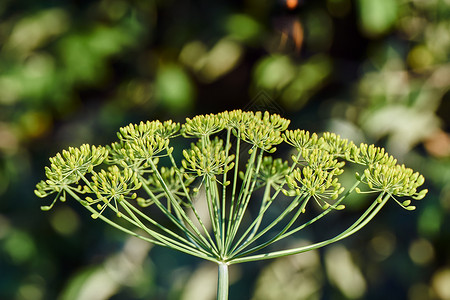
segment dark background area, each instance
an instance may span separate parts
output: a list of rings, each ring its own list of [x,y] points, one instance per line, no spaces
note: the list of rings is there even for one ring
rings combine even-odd
[[[425,175],[430,193],[411,213],[392,203],[356,236],[318,251],[275,260],[232,266],[230,299],[450,299],[450,135],[450,62],[450,4],[448,0],[310,0],[298,1],[266,0],[227,1],[121,0],[84,1],[49,1],[3,0],[0,4],[0,299],[36,300],[47,299],[214,299],[216,272],[215,266],[175,252],[136,241],[93,219],[76,203],[58,204],[51,212],[42,212],[39,206],[49,204],[33,194],[35,184],[42,179],[49,157],[65,148],[85,143],[108,144],[114,141],[119,127],[144,120],[167,119],[183,121],[185,117],[234,109],[267,110],[292,120],[290,128],[301,128],[317,132],[331,131],[357,142],[374,143],[385,148],[401,162]],[[291,244],[314,240],[324,233],[312,233],[307,236],[292,237]]]

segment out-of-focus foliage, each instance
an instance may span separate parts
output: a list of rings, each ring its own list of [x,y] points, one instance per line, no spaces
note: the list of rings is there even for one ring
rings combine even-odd
[[[354,140],[380,144],[402,161],[425,175],[430,193],[414,213],[399,213],[396,206],[388,207],[383,216],[365,228],[365,234],[351,239],[310,259],[301,255],[260,265],[246,264],[232,268],[230,299],[296,299],[377,299],[388,296],[393,299],[450,299],[449,217],[450,213],[450,62],[450,1],[443,0],[304,0],[295,8],[297,1],[272,0],[218,1],[101,0],[95,1],[5,0],[0,2],[0,299],[87,299],[85,295],[116,299],[187,299],[195,291],[198,299],[211,299],[211,292],[198,286],[212,278],[209,267],[154,247],[146,257],[147,246],[128,241],[120,234],[85,217],[76,207],[62,206],[44,214],[38,208],[43,204],[31,193],[48,158],[69,144],[110,143],[116,128],[134,121],[183,117],[229,109],[265,109],[285,115],[298,127],[315,131],[328,130]],[[310,241],[321,237],[319,230],[304,238]],[[311,283],[295,290],[297,281]]]

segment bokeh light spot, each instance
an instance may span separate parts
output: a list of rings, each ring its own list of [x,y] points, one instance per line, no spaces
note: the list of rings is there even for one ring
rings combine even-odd
[[[325,264],[327,272],[331,282],[349,299],[359,299],[363,297],[367,289],[367,284],[361,272],[358,267],[353,261],[350,253],[344,246],[338,245],[340,246],[334,246],[327,248],[325,256]]]
[[[195,71],[199,71],[204,65],[206,61],[207,49],[203,43],[199,41],[193,41],[186,44],[182,49],[179,56],[180,61],[187,66]]]
[[[65,206],[60,208],[53,213],[50,219],[50,222],[55,231],[56,231],[62,235],[69,235],[74,233],[79,227],[80,223],[79,218],[75,212],[69,207]]]
[[[243,50],[241,46],[237,43],[229,39],[222,39],[211,49],[207,56],[205,65],[203,66],[202,73],[204,79],[209,82],[213,81],[226,74],[230,71],[237,65],[243,54]]]
[[[285,56],[273,55],[275,56],[268,57],[262,60],[256,68],[255,72],[256,80],[261,87],[271,89],[280,89],[284,87],[293,79],[296,74],[296,70],[289,57]]]
[[[409,248],[409,254],[411,258],[414,262],[415,263],[419,265],[424,265],[429,263],[433,260],[434,256],[434,249],[432,245],[428,240],[424,239],[418,239],[414,241],[413,241]]]
[[[396,21],[398,13],[399,8],[396,1],[388,0],[359,0],[360,20],[361,30],[367,35],[371,37],[380,35],[385,33],[393,26]]]
[[[440,231],[443,221],[443,217],[441,208],[436,206],[427,206],[429,207],[424,207],[423,211],[419,217],[418,224],[419,231],[421,235],[428,236],[437,236]]]
[[[369,244],[370,248],[374,254],[374,258],[379,261],[386,259],[394,252],[396,244],[396,239],[394,235],[390,232],[386,231],[385,232],[381,232],[374,236],[370,242]]]
[[[286,0],[286,7],[291,10],[293,10],[298,7],[299,2],[298,0]]]
[[[227,21],[225,26],[230,35],[230,37],[238,40],[245,41],[251,41],[255,39],[260,35],[261,29],[260,24],[249,16],[245,14],[234,14],[229,17]]]
[[[66,12],[61,9],[56,8],[54,9],[49,9],[41,11],[34,15],[24,18],[16,24],[5,47],[14,51],[23,52],[28,52],[38,47],[43,44],[51,38],[60,34],[67,30],[69,23],[69,18]]]
[[[4,77],[0,77],[0,104],[5,105],[11,105],[15,103],[19,98],[21,90],[21,84],[18,78],[7,76],[2,76]]]
[[[26,137],[33,138],[39,137],[46,133],[50,129],[52,125],[52,121],[51,117],[49,113],[44,111],[30,111],[30,112],[23,114],[20,120],[21,128],[23,133]]]
[[[432,65],[434,60],[432,53],[424,46],[422,45],[418,45],[412,49],[408,55],[407,60],[409,65],[414,69],[423,69],[428,67]]]
[[[432,278],[432,286],[434,291],[440,299],[445,300],[449,300],[450,298],[450,271],[449,267],[444,269],[440,270],[435,273]]]
[[[4,243],[4,248],[5,252],[9,255],[14,262],[18,263],[22,263],[30,259],[36,251],[34,243],[30,236],[26,233],[19,230],[15,230],[10,232],[6,239]]]
[[[25,284],[20,287],[20,288],[19,287],[17,300],[38,300],[43,299],[43,288],[35,284]]]
[[[161,102],[161,105],[169,109],[181,112],[181,111],[191,107],[194,96],[194,88],[190,79],[183,69],[175,65],[169,65],[160,67],[156,81],[156,95]]]

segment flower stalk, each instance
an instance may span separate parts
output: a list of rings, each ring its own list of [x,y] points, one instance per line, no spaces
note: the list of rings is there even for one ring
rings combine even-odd
[[[224,262],[219,262],[218,265],[218,274],[217,295],[217,300],[227,300],[228,298],[229,283],[228,264]]]
[[[317,134],[298,129],[288,130],[289,121],[275,114],[235,110],[218,114],[201,115],[186,119],[185,123],[151,121],[128,125],[119,129],[117,141],[108,146],[83,145],[77,148],[70,147],[50,159],[50,166],[45,168],[46,179],[37,184],[35,194],[41,198],[54,195],[53,203],[41,209],[50,210],[58,200],[65,202],[68,196],[83,205],[94,219],[99,219],[127,234],[136,236],[146,241],[216,263],[218,267],[217,299],[228,299],[228,269],[230,265],[292,255],[319,248],[353,235],[370,222],[391,198],[405,210],[415,210],[412,200],[419,200],[425,197],[427,190],[419,188],[424,184],[424,176],[400,164],[382,148],[365,144],[357,145],[332,133]],[[339,234],[303,247],[277,250],[274,245],[323,219],[327,214],[345,209],[350,204],[345,200],[354,193],[372,193],[376,196],[358,218]],[[348,186],[343,186],[340,180],[343,172],[355,172],[355,182]],[[290,151],[292,157],[287,160],[277,156],[277,147],[283,147]],[[188,139],[192,141],[190,148],[180,149],[176,140]],[[200,206],[206,207],[206,217],[200,213]],[[312,205],[319,207],[319,212],[315,214]],[[145,234],[136,234],[137,229]],[[276,207],[278,214],[272,214]]]

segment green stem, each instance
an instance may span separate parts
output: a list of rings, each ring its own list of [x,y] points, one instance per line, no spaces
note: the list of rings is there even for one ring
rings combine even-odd
[[[271,183],[267,181],[263,197],[257,219],[254,221],[256,221],[255,226],[252,231],[248,239],[249,240],[254,237],[260,226],[268,203],[270,199]],[[253,225],[249,227],[251,227],[254,225],[252,224]]]
[[[186,214],[185,212],[176,201],[173,196],[162,177],[153,161],[150,160],[150,162],[152,169],[155,173],[161,185],[164,190],[166,195],[172,202],[173,206],[182,217],[181,221],[175,217],[160,203],[156,202],[158,206],[171,221],[188,235],[195,240],[200,243],[204,242],[206,246],[209,244],[192,221]],[[146,190],[149,195],[153,194],[152,193],[149,187],[145,184],[143,184],[144,189]],[[210,240],[211,243],[208,248],[213,248],[217,251],[215,247],[213,242]],[[195,232],[193,233],[187,228],[184,223],[185,223]]]
[[[241,236],[239,240],[231,250],[230,253],[234,252],[238,246],[242,243],[243,240],[247,237],[246,241],[241,245],[244,245],[252,239],[256,234],[262,221],[262,219],[266,210],[267,205],[264,204],[269,201],[267,200],[270,195],[270,184],[267,184],[265,190],[264,194],[259,213],[258,213],[257,217],[247,229]],[[249,235],[248,237],[246,236]]]
[[[374,218],[375,216],[387,202],[391,195],[386,195],[380,204],[376,199],[374,202],[375,209],[369,208],[371,211],[370,215],[363,220],[359,219],[351,226],[346,230],[340,234],[334,237],[327,240],[302,247],[291,249],[262,254],[244,257],[240,256],[236,258],[229,261],[229,264],[233,264],[254,261],[269,259],[287,256],[301,253],[320,248],[332,243],[339,241],[355,233],[365,226],[368,222]]]
[[[231,245],[235,238],[245,214],[247,207],[254,190],[257,181],[256,178],[261,166],[264,151],[261,149],[257,159],[256,154],[258,149],[259,148],[254,148],[249,161],[247,169],[238,199],[237,205],[237,209],[235,213],[235,217],[233,219],[233,229],[230,236],[228,238],[228,242],[227,249],[230,249]],[[256,165],[255,164],[256,158],[257,160]]]
[[[249,230],[253,229],[252,233],[248,239],[247,237],[247,241],[253,238],[258,230],[263,217],[265,213],[276,198],[283,188],[285,184],[286,180],[284,179],[282,183],[280,183],[278,187],[272,196],[270,196],[271,182],[267,181],[262,203],[260,209],[260,211],[257,217],[254,221],[249,227]],[[290,174],[293,170],[297,164],[296,162],[300,159],[301,155],[302,154],[298,153],[296,159],[292,165],[287,173]],[[245,232],[244,236],[249,233]],[[241,241],[237,243],[238,245]]]
[[[235,257],[248,246],[265,234],[276,225],[280,222],[302,202],[301,206],[285,227],[275,236],[268,241],[257,246],[249,250],[242,254],[242,256],[255,252],[270,245],[271,244],[283,238],[283,236],[285,233],[293,224],[298,218],[303,211],[305,207],[309,200],[310,196],[306,198],[299,196],[297,196],[293,202],[281,213],[279,217],[275,220],[268,226],[254,237],[244,243],[238,248],[233,250],[232,256]]]
[[[150,218],[138,209],[126,201],[122,201],[121,203],[128,207],[127,212],[135,219],[137,223],[143,230],[148,232],[149,235],[154,236],[159,239],[164,243],[170,246],[170,244],[177,244],[183,247],[197,250],[203,253],[207,256],[211,254],[211,249],[203,248],[203,245],[200,245],[192,241],[187,240],[163,226],[157,223],[157,222]],[[150,223],[176,239],[178,240],[172,240],[169,236],[157,232],[144,225],[137,217],[134,213],[129,210],[129,208],[145,220],[149,221]]]
[[[336,207],[348,197],[355,189],[359,184],[362,181],[357,181],[350,189],[331,206],[323,212],[317,216],[300,226],[299,226],[292,230],[284,234],[281,238],[284,238],[293,234],[301,230],[317,221],[332,211],[334,211]],[[372,210],[369,208],[360,219]],[[364,175],[362,175],[361,178],[364,178]]]
[[[226,235],[226,206],[227,184],[227,173],[229,172],[224,172],[223,176],[222,191],[222,197],[221,202],[222,206],[221,225],[221,235],[222,241],[221,239],[222,251],[225,247]],[[230,140],[231,132],[231,128],[227,128],[227,135],[225,148],[226,154],[226,160],[228,160],[229,156],[229,150],[231,149]],[[233,166],[237,169],[238,167],[237,165]]]
[[[171,213],[168,210],[159,200],[153,193],[149,187],[145,184],[142,179],[141,179],[143,183],[142,186],[144,189],[154,202],[157,207],[164,213],[164,215],[168,217],[170,221],[189,237],[196,241],[196,243],[200,243],[201,245],[201,240],[193,233],[189,230],[181,220],[177,218]]]
[[[236,152],[235,160],[234,173],[232,190],[231,195],[231,201],[230,205],[228,221],[226,234],[227,244],[226,246],[228,247],[229,236],[231,235],[232,226],[235,207],[235,205],[237,210],[236,198],[236,194],[238,177],[239,170],[240,150],[240,131],[237,130]]]
[[[229,279],[228,270],[228,264],[224,262],[219,262],[218,265],[218,274],[217,295],[217,300],[228,300]]]
[[[177,250],[181,252],[189,254],[207,260],[215,261],[213,257],[208,256],[208,253],[205,254],[199,249],[189,245],[188,243],[179,242],[172,239],[162,234],[160,234],[150,229],[143,224],[130,209],[131,205],[126,202],[121,201],[120,204],[135,221],[139,226],[142,229],[151,236],[161,240],[161,241],[166,247]]]
[[[187,200],[189,203],[190,207],[202,229],[210,242],[212,243],[212,240],[207,229],[199,215],[197,209],[196,209],[187,189],[187,188],[183,182],[182,174],[178,171],[177,170],[178,177],[182,186],[182,188]],[[177,166],[172,154],[168,154],[173,166],[178,170],[179,170],[178,166]]]
[[[161,246],[165,246],[164,244],[154,239],[149,238],[145,237],[122,226],[114,222],[100,214],[98,218],[100,219],[111,226],[122,231],[123,232],[139,238],[148,242]],[[67,193],[69,193],[76,200],[81,203],[85,202],[79,197],[79,196],[69,189],[65,189]],[[98,212],[96,210],[88,205],[82,205],[93,214]]]
[[[214,187],[215,182],[207,175],[205,179],[205,190],[208,210],[210,218],[212,228],[216,242],[218,250],[220,255],[222,254],[221,239],[220,227],[219,218],[219,214],[220,214],[217,203],[217,200],[215,196]]]

